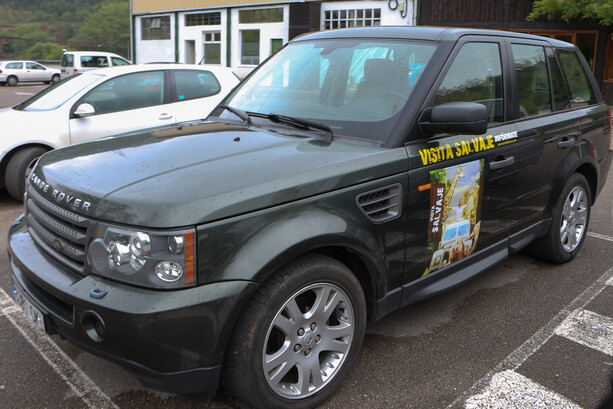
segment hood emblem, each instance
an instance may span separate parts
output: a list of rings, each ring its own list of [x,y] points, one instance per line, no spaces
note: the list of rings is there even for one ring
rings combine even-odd
[[[51,192],[51,198],[55,200],[57,203],[71,206],[71,207],[76,209],[80,209],[84,211],[89,211],[91,207],[91,202],[82,199],[77,197],[53,188],[48,184],[37,176],[33,171],[29,178],[30,183],[40,190],[41,192],[46,193]],[[55,248],[55,242],[54,245]]]

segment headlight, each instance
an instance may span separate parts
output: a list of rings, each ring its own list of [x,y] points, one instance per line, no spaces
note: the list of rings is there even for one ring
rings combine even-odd
[[[102,224],[97,225],[94,237],[89,247],[88,254],[91,267],[93,273],[120,281],[142,286],[165,289],[183,288],[195,284],[194,266],[195,262],[195,233],[193,229],[167,232],[136,230],[123,228]]]

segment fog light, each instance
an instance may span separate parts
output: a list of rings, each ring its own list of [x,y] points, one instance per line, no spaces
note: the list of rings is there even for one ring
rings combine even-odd
[[[182,267],[178,264],[171,261],[163,261],[158,263],[155,267],[155,272],[159,279],[165,282],[174,282],[180,279],[183,275],[183,271]]]

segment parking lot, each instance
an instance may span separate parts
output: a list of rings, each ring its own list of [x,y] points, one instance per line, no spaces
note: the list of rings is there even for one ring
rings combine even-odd
[[[599,408],[610,393],[613,366],[613,173],[593,209],[588,235],[579,256],[566,265],[555,265],[538,261],[523,251],[477,278],[451,291],[400,310],[369,326],[358,361],[339,391],[322,406],[333,408],[383,408],[508,407],[510,402],[521,408],[544,407]],[[0,352],[0,406],[14,409],[40,407],[53,408],[233,408],[239,405],[221,391],[209,403],[200,404],[145,388],[127,372],[115,365],[76,348],[55,336],[49,337],[36,331],[12,301],[12,283],[6,247],[6,234],[11,223],[22,212],[22,206],[0,190]],[[38,84],[13,87],[0,87],[0,108],[17,104],[45,87]]]

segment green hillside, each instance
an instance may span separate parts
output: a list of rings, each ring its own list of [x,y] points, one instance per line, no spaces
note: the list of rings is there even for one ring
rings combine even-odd
[[[74,50],[101,50],[115,52],[129,58],[129,1],[107,0],[0,0],[0,58],[57,59],[61,57],[63,48]]]

